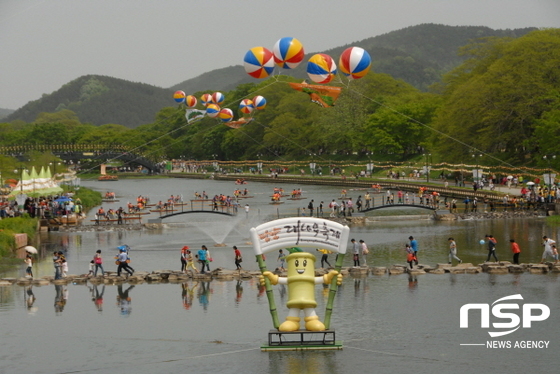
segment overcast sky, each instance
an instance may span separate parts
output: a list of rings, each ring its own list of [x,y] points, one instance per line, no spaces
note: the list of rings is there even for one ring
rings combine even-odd
[[[70,81],[85,74],[96,74],[167,87],[214,69],[240,64],[246,51],[257,45],[271,49],[277,40],[286,36],[297,37],[303,44],[306,52],[318,52],[421,23],[437,23],[449,25],[480,25],[498,29],[530,27],[560,27],[560,0],[280,0],[12,0],[0,0],[0,108],[16,109],[46,93],[51,93]]]

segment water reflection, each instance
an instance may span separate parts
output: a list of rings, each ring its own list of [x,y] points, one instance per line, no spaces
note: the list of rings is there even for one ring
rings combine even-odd
[[[131,298],[128,293],[136,286],[130,285],[127,289],[123,291],[123,285],[119,284],[117,287],[118,294],[117,297],[117,305],[120,310],[120,314],[123,316],[129,316],[131,312]]]
[[[209,303],[210,295],[212,292],[211,286],[211,282],[207,281],[202,281],[204,282],[200,282],[200,286],[198,290],[197,296],[200,304],[205,312],[207,311]]]
[[[55,294],[54,305],[55,313],[57,316],[61,315],[67,302],[68,298],[68,287],[65,285],[58,285],[58,284],[54,286],[55,288]]]
[[[192,305],[195,295],[195,291],[199,284],[199,282],[192,282],[194,283],[192,287],[189,287],[189,286],[188,282],[185,282],[181,284],[182,292],[182,300],[184,309],[189,310],[191,309]]]
[[[336,352],[318,351],[313,352],[268,352],[269,358],[269,373],[276,373],[297,374],[304,373],[308,374],[331,373],[338,372],[336,356]]]
[[[33,306],[36,300],[36,298],[33,292],[33,286],[31,285],[27,287],[25,287],[26,297],[26,303],[29,314],[33,314],[39,309]]]
[[[409,291],[416,291],[418,286],[418,280],[416,275],[413,275],[409,274],[408,277],[408,287]]]
[[[92,300],[98,312],[102,312],[103,310],[103,296],[105,291],[105,287],[104,283],[101,287],[101,291],[100,292],[97,284],[93,284],[93,286],[89,288],[92,296]]]
[[[236,290],[235,303],[237,306],[241,302],[243,291],[243,285],[241,280],[237,280],[235,290]]]

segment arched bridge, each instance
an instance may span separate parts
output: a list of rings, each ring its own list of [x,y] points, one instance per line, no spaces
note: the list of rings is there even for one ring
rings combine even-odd
[[[200,199],[198,200],[191,200],[190,202],[178,203],[164,207],[160,209],[152,209],[151,211],[160,214],[158,218],[163,219],[179,215],[196,213],[215,214],[230,216],[236,216],[238,211],[237,206],[217,204],[215,204],[209,199]]]
[[[130,165],[134,166],[139,165],[147,169],[152,173],[158,170],[158,166],[156,162],[140,154],[131,152],[128,148],[120,145],[113,145],[109,144],[105,145],[67,144],[62,145],[36,145],[14,146],[0,147],[0,154],[8,155],[14,157],[23,162],[28,161],[27,153],[31,151],[48,152],[49,150],[52,154],[70,164],[77,164],[81,161],[86,160],[97,160],[101,163],[118,160],[122,161],[126,165]]]
[[[430,210],[435,211],[439,210],[439,209],[433,206],[422,205],[414,204],[388,204],[386,205],[381,205],[372,207],[365,209],[361,209],[360,213],[361,212],[363,213],[375,210],[383,209],[388,208],[393,208],[397,207],[399,208],[403,207],[412,208],[417,208]]]

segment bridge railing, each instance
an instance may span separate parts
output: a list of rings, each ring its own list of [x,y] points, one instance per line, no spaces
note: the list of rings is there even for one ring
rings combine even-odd
[[[237,215],[238,207],[235,205],[230,205],[222,204],[217,202],[215,203],[211,200],[204,199],[206,200],[191,200],[188,202],[181,202],[167,205],[161,209],[151,209],[153,210],[157,210],[161,218],[180,214],[201,212],[216,213],[231,215]]]

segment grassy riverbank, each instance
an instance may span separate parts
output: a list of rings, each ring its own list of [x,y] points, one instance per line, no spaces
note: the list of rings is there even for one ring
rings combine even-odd
[[[38,219],[27,216],[19,217],[4,219],[0,220],[0,258],[8,257],[12,257],[15,249],[15,239],[14,234],[21,233],[27,234],[30,242],[33,240],[37,231],[37,225]]]
[[[27,213],[20,217],[10,218],[0,220],[0,266],[4,266],[12,264],[16,246],[14,234],[23,233],[27,234],[29,243],[33,243],[37,231],[38,223],[38,218],[31,218]],[[85,212],[92,208],[101,204],[102,200],[102,193],[84,187],[76,188],[67,185],[63,185],[64,193],[72,192],[74,200],[80,199]]]

